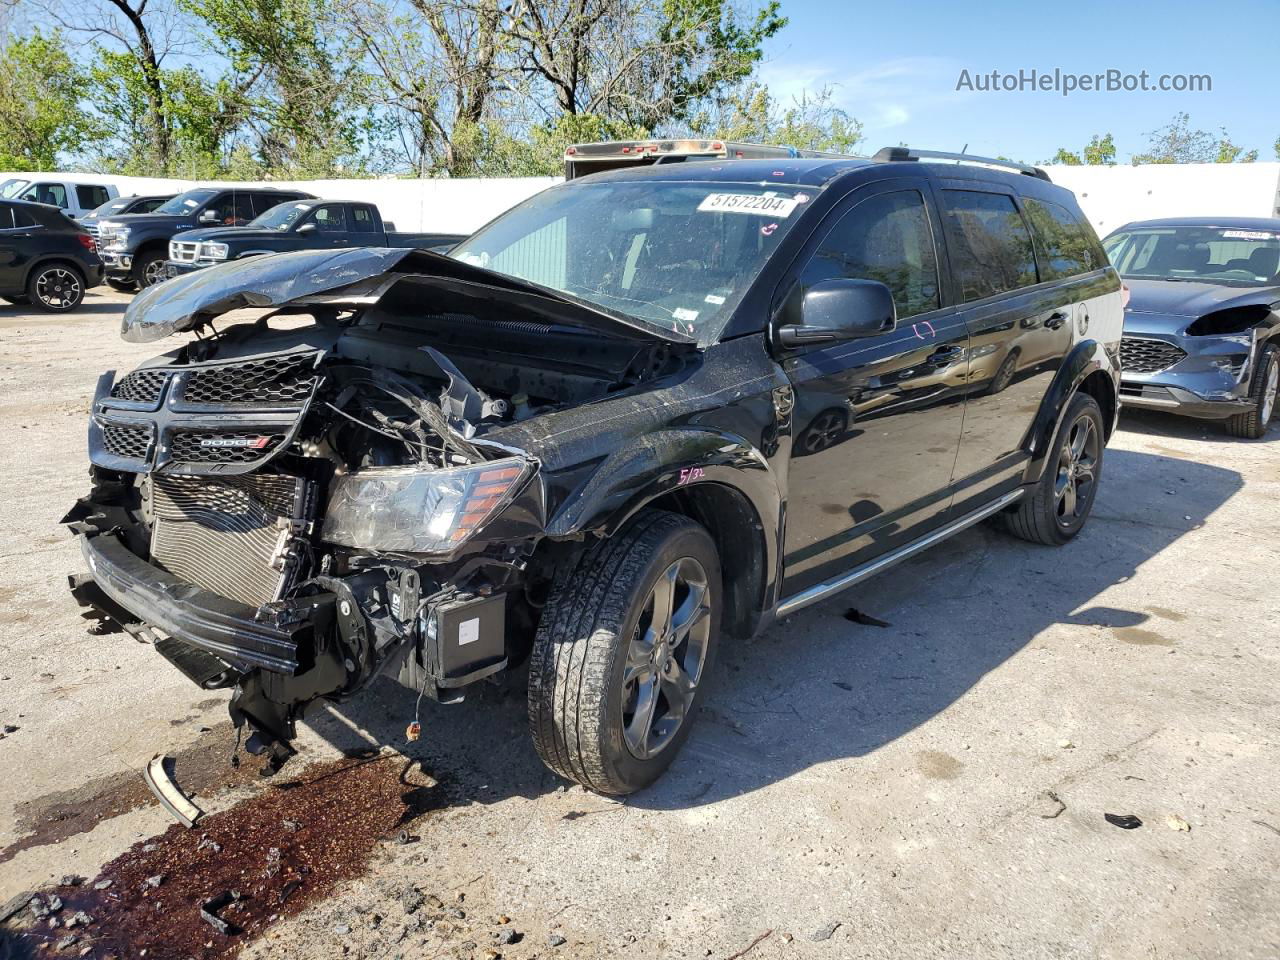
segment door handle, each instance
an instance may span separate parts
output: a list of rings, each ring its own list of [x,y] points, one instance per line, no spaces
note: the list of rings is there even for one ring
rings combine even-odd
[[[956,361],[964,354],[964,348],[953,345],[939,348],[929,355],[927,362],[932,365],[937,366],[944,366]]]
[[[1045,322],[1046,329],[1056,330],[1063,326],[1068,318],[1068,314],[1064,311],[1059,310],[1050,315]]]

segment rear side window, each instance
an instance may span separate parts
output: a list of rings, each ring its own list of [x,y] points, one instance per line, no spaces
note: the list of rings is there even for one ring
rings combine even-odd
[[[801,283],[806,288],[823,280],[843,278],[876,280],[885,284],[892,293],[899,318],[908,318],[940,307],[936,251],[927,207],[921,194],[913,189],[874,196],[859,203],[843,217],[825,238],[801,273]]]
[[[1066,208],[1056,203],[1024,197],[1024,209],[1031,224],[1040,264],[1040,272],[1042,280],[1056,280],[1087,273],[1099,268],[1107,262],[1092,229]]]
[[[29,228],[38,226],[39,224],[35,217],[28,211],[14,206],[12,213],[15,228]]]
[[[352,207],[352,231],[356,232],[367,233],[377,232],[377,220],[371,207],[357,205]]]
[[[943,190],[946,213],[946,228],[953,266],[964,302],[974,301],[1037,283],[1037,274],[1031,234],[1012,198],[1005,194],[955,190]]]
[[[8,204],[0,204],[0,230],[14,229],[15,224],[13,210]]]
[[[75,189],[80,208],[90,210],[94,209],[108,202],[110,198],[107,189],[100,185],[77,185]]]

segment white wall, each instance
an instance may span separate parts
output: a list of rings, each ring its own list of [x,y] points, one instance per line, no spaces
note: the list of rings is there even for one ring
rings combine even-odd
[[[1212,164],[1117,166],[1051,166],[1046,168],[1053,181],[1075,191],[1082,208],[1101,237],[1132,220],[1179,216],[1231,216],[1280,217],[1280,162],[1245,164]],[[375,202],[385,218],[394,222],[398,230],[470,233],[515,204],[556,183],[560,177],[490,179],[400,179],[300,181],[270,185],[296,187],[321,197]],[[76,179],[114,184],[123,195],[177,191],[211,182],[75,174]],[[15,174],[0,173],[0,180]]]
[[[394,222],[396,229],[408,232],[435,232],[469,234],[515,204],[558,182],[561,178],[547,178],[322,180],[316,181],[270,182],[271,187],[294,187],[323,198],[374,202],[384,218]],[[199,181],[86,174],[66,174],[68,178],[83,182],[113,184],[122,196],[181,192],[196,186],[212,185],[231,186],[233,181]],[[0,172],[0,181],[15,176],[34,178],[43,174]]]
[[[1075,192],[1083,211],[1103,237],[1129,221],[1184,216],[1280,217],[1280,162],[1262,162],[1249,164],[1158,164],[1134,166],[1049,166],[1044,168],[1054,182]]]

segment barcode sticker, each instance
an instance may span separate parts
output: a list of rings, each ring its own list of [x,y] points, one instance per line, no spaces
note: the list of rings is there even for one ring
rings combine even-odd
[[[715,193],[707,195],[697,208],[700,212],[720,212],[749,214],[774,218],[788,218],[799,203],[795,198],[774,195],[731,193]]]
[[[1262,231],[1236,230],[1225,230],[1222,234],[1224,238],[1255,240],[1266,240],[1271,239],[1277,235]]]

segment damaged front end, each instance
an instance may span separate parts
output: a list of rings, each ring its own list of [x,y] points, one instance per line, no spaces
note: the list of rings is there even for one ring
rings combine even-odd
[[[233,688],[230,712],[236,727],[250,727],[250,752],[267,753],[270,772],[291,756],[296,723],[309,703],[349,699],[385,673],[436,701],[460,700],[464,686],[501,671],[524,657],[555,549],[540,549],[546,525],[546,486],[538,456],[490,438],[502,425],[622,390],[669,367],[672,343],[630,328],[604,338],[582,334],[609,319],[471,267],[417,252],[399,251],[330,270],[319,254],[265,258],[248,271],[202,271],[196,291],[180,277],[140,296],[125,319],[126,337],[153,340],[150,330],[203,332],[226,310],[259,305],[275,312],[196,339],[118,379],[109,372],[98,383],[89,422],[92,489],[63,520],[78,535],[89,572],[72,578],[72,593],[92,616],[153,645],[202,689]]]

